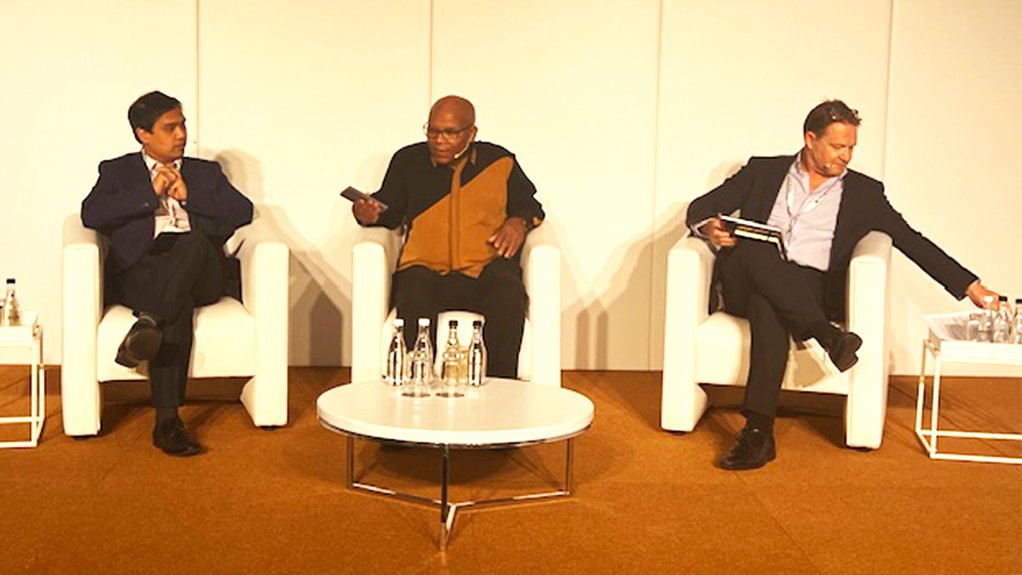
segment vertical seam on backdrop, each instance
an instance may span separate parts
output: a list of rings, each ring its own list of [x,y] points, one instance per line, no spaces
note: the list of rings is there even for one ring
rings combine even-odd
[[[200,142],[201,130],[200,90],[200,66],[201,62],[200,53],[200,28],[201,24],[200,17],[200,4],[201,0],[195,0],[195,29],[196,33],[195,40],[195,99],[194,103],[195,117],[194,127],[196,156],[200,156],[201,146]]]
[[[883,114],[884,128],[884,138],[882,143],[881,170],[879,176],[881,180],[887,180],[886,167],[888,141],[890,136],[889,119],[889,111],[891,103],[891,98],[893,51],[894,47],[893,43],[894,35],[893,31],[895,15],[895,4],[896,0],[890,0],[889,9],[889,16],[887,46],[886,54],[887,58],[886,64],[884,108]]]
[[[429,0],[429,33],[428,40],[429,44],[427,65],[428,67],[427,84],[428,94],[427,93],[428,101],[426,102],[427,108],[433,100],[433,75],[434,35],[434,20],[435,4],[434,0]]]
[[[655,269],[655,261],[658,256],[655,249],[656,243],[658,189],[659,141],[661,84],[664,5],[664,0],[660,0],[658,10],[658,29],[656,53],[655,99],[654,103],[653,166],[651,214],[651,229],[650,270]],[[649,289],[648,328],[647,335],[648,341],[647,350],[652,350],[652,344],[657,334],[654,333],[654,300],[657,281],[651,281]],[[651,353],[647,351],[646,369],[652,369],[655,361]],[[664,278],[666,286],[666,267]]]

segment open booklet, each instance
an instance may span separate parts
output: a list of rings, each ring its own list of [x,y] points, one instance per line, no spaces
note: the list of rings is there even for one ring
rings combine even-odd
[[[733,235],[740,238],[744,238],[771,243],[775,244],[782,258],[786,260],[787,256],[786,249],[784,244],[782,230],[779,228],[758,222],[729,216],[720,216],[724,224]]]

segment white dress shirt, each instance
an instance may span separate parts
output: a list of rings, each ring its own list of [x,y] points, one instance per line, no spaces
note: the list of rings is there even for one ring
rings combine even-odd
[[[154,213],[155,220],[154,237],[162,233],[185,233],[191,230],[188,214],[180,202],[166,195],[159,197],[160,205]],[[149,171],[150,179],[154,179],[161,164],[156,160],[152,158],[142,150],[143,158]],[[182,160],[177,158],[170,166],[180,172]]]

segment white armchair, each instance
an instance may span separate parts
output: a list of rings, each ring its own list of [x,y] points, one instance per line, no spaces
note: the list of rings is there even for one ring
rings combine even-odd
[[[353,246],[352,273],[352,381],[377,379],[381,376],[386,350],[391,333],[389,326],[396,313],[390,307],[391,280],[401,248],[402,236],[400,232],[379,228],[361,228]],[[547,226],[540,226],[528,234],[521,255],[524,282],[529,301],[518,365],[518,378],[557,387],[561,386],[560,339],[560,252],[552,230]],[[446,340],[447,318],[459,319],[459,339],[464,342],[471,333],[471,319],[481,317],[469,312],[443,312],[438,320],[438,341]]]
[[[749,371],[750,331],[748,321],[722,312],[708,313],[711,276],[715,255],[702,239],[686,237],[678,241],[668,254],[667,288],[661,418],[661,428],[674,431],[692,431],[707,407],[707,395],[699,384],[744,385]],[[849,447],[876,448],[881,444],[886,409],[888,368],[887,327],[891,239],[885,234],[874,231],[863,238],[855,248],[849,269],[847,295],[847,328],[863,338],[858,364],[842,374],[828,361],[826,353],[814,340],[792,347],[782,389],[846,395],[845,423],[846,443]]]
[[[230,249],[237,247],[241,264],[243,303],[228,297],[195,311],[195,332],[190,371],[190,378],[250,377],[239,397],[256,426],[281,426],[287,423],[288,373],[289,250],[285,244],[258,238],[259,221],[236,232],[227,245]],[[78,215],[72,215],[65,223],[63,233],[62,319],[63,357],[61,376],[64,433],[73,436],[96,435],[101,428],[102,392],[100,383],[121,380],[146,380],[145,374],[114,363],[118,346],[135,319],[130,309],[116,304],[104,309],[102,285],[105,242],[98,233],[83,226]]]

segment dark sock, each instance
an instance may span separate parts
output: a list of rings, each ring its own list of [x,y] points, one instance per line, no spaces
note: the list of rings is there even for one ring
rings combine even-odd
[[[840,333],[839,329],[832,325],[829,321],[822,320],[810,326],[804,338],[815,338],[825,349],[829,349],[834,337]]]
[[[758,428],[768,435],[772,435],[774,418],[769,416],[752,411],[742,411],[747,421],[746,428]]]
[[[172,419],[178,418],[178,409],[175,405],[170,407],[156,407],[156,423],[159,424]]]

